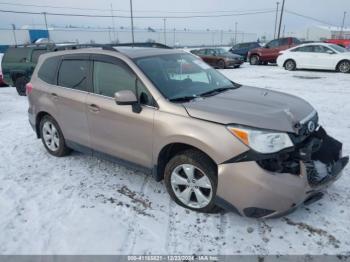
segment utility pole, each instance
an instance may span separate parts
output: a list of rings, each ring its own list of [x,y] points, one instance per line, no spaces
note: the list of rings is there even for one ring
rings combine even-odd
[[[344,12],[343,19],[340,33],[340,37],[342,40],[343,36],[343,32],[345,23],[345,20],[347,12],[345,10]]]
[[[277,2],[276,3],[277,6],[276,9],[275,23],[274,28],[274,40],[276,37],[277,24],[278,18],[279,4],[281,3]]]
[[[279,40],[280,36],[281,28],[283,17],[284,10],[285,0],[283,0],[282,5],[280,19],[279,24],[278,35],[277,37]]]
[[[134,45],[134,32],[133,17],[133,13],[132,0],[130,0],[130,5],[131,19],[131,26],[132,38],[132,42]]]
[[[110,6],[112,22],[113,36],[113,42],[116,42],[117,38],[116,40],[115,24],[113,9],[113,6],[111,2]]]
[[[176,33],[176,29],[174,26],[173,33],[173,47],[175,47],[176,41],[175,35]]]
[[[46,30],[48,34],[48,39],[50,42],[50,34],[49,34],[47,21],[46,12],[41,13],[44,15],[44,18]]]
[[[163,18],[163,23],[164,37],[164,43],[166,46],[166,18]]]
[[[15,32],[16,28],[15,24],[11,24],[12,26],[14,41],[16,46],[17,46],[17,42],[16,33]]]
[[[237,24],[239,23],[235,22],[235,42],[233,43],[237,44]]]

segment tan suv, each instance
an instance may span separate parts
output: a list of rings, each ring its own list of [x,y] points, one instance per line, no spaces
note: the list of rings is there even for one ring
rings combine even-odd
[[[72,149],[107,158],[151,174],[158,181],[163,179],[170,195],[176,203],[190,209],[205,212],[213,212],[220,206],[250,217],[274,217],[288,212],[304,202],[308,203],[320,198],[325,188],[338,178],[349,159],[341,156],[342,144],[329,136],[318,124],[318,116],[313,107],[300,98],[273,91],[236,84],[192,54],[177,50],[150,48],[95,48],[90,49],[52,53],[42,55],[27,88],[29,103],[29,118],[31,125],[49,153],[55,156],[65,156]]]

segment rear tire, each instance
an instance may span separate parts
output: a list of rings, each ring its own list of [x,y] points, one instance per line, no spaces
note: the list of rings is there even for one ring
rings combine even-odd
[[[172,199],[179,205],[181,206],[195,211],[209,213],[217,212],[221,209],[214,203],[217,187],[217,167],[208,156],[196,150],[186,150],[174,156],[166,165],[164,179],[167,190]]]
[[[249,60],[250,64],[253,65],[259,65],[260,63],[260,57],[257,55],[252,55]]]
[[[219,60],[217,63],[217,67],[220,69],[225,69],[225,61],[223,60]]]
[[[29,81],[27,77],[23,76],[22,76],[18,78],[17,78],[14,83],[18,94],[21,96],[26,96],[26,85]]]
[[[344,60],[340,62],[339,63],[337,67],[337,70],[342,73],[349,73],[350,71],[350,61],[348,60]]]
[[[294,60],[290,59],[286,61],[284,65],[284,68],[289,71],[293,71],[296,70],[296,64]]]
[[[61,130],[58,124],[55,120],[54,118],[49,115],[46,115],[41,119],[40,124],[40,135],[45,148],[50,154],[55,156],[58,157],[62,157],[68,155],[71,151],[66,145],[66,143]]]

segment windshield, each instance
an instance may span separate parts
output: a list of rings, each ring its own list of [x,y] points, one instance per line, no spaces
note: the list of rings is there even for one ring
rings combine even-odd
[[[350,51],[338,45],[332,44],[331,47],[335,50],[340,53],[348,52]]]
[[[221,54],[225,54],[229,52],[227,51],[223,48],[216,48],[218,49],[214,49],[216,53],[220,55]]]
[[[139,58],[135,60],[136,63],[158,89],[167,99],[172,100],[181,98],[185,98],[189,99],[198,97],[205,93],[212,92],[218,90],[222,91],[228,89],[236,88],[239,86],[232,82],[220,73],[195,56],[190,54],[171,54],[169,55],[163,55]]]

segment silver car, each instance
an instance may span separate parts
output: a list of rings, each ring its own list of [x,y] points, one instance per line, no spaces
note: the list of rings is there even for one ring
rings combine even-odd
[[[67,155],[72,149],[109,159],[152,175],[158,181],[163,180],[172,199],[181,206],[201,212],[213,212],[223,208],[236,211],[242,215],[255,218],[280,216],[307,202],[311,202],[321,198],[326,188],[339,177],[349,158],[342,156],[342,144],[329,136],[318,123],[318,114],[312,106],[298,97],[264,89],[240,85],[233,82],[192,54],[177,50],[150,48],[96,48],[59,52],[42,55],[27,87],[29,103],[29,118],[31,125],[49,153],[59,157]]]

